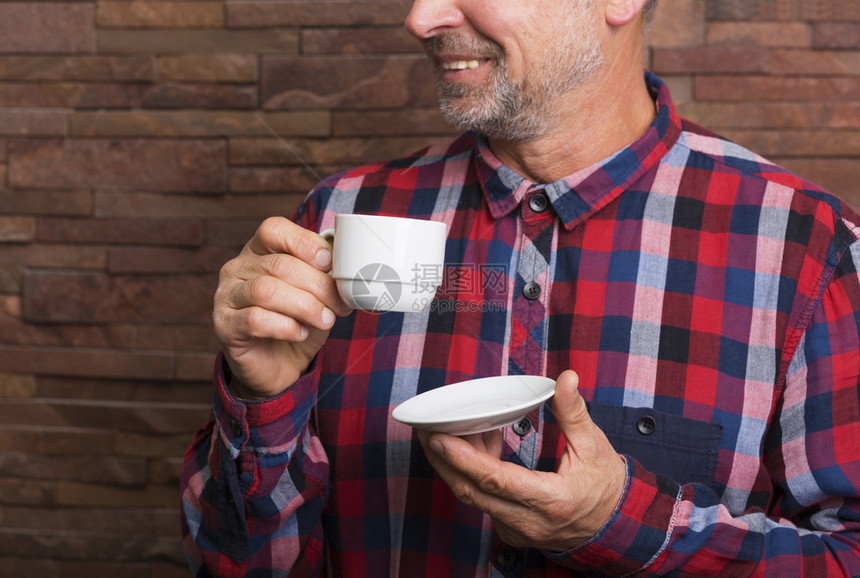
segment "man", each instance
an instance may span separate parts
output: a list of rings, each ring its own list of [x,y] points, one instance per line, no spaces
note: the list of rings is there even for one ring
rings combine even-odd
[[[366,166],[329,178],[314,190],[292,221],[268,219],[235,260],[225,265],[215,300],[215,328],[224,348],[219,360],[213,420],[200,431],[187,457],[182,479],[185,544],[196,575],[535,576],[594,574],[860,575],[860,473],[858,379],[860,372],[860,218],[837,198],[677,116],[665,85],[641,71],[642,38],[653,3],[642,0],[415,0],[406,28],[423,42],[436,71],[442,112],[471,131],[405,159]],[[392,214],[447,222],[446,277],[433,306],[422,314],[351,312],[342,303],[328,274],[331,247],[318,235],[341,212]],[[558,378],[555,397],[513,426],[463,438],[415,431],[389,417],[392,408],[412,395],[450,383],[499,374],[539,374]]]

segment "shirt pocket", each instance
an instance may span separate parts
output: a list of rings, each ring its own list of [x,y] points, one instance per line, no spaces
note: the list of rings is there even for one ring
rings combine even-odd
[[[700,421],[661,412],[648,408],[633,408],[590,402],[588,406],[592,419],[603,431],[617,452],[631,456],[647,469],[655,473],[663,475],[681,484],[694,483],[709,485],[713,480],[718,458],[722,433],[722,424]]]

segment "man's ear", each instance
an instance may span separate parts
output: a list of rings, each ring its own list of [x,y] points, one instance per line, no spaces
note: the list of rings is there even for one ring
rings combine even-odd
[[[607,23],[612,26],[623,26],[634,20],[641,11],[647,0],[606,0],[605,11],[605,18]]]

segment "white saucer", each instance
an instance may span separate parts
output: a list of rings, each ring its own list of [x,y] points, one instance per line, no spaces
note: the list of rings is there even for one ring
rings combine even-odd
[[[461,382],[437,388],[408,399],[393,410],[392,417],[396,420],[419,429],[458,435],[478,433],[503,427],[514,423],[553,396],[556,382],[548,377],[515,375],[484,378]]]

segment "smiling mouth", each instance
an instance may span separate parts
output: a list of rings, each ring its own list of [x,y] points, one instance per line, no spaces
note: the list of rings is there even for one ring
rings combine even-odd
[[[476,69],[480,64],[480,60],[457,60],[459,61],[442,62],[441,65],[442,70],[457,70]]]

